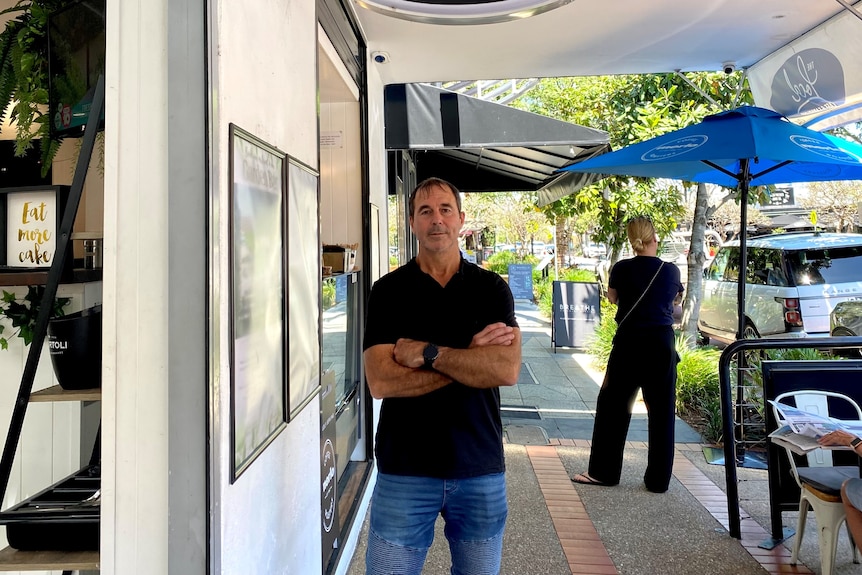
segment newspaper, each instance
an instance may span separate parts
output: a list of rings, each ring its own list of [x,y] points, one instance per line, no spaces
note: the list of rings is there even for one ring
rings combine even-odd
[[[774,443],[790,448],[794,453],[804,454],[822,447],[818,442],[816,437],[795,433],[789,425],[783,425],[768,435]]]
[[[780,418],[794,433],[814,438],[817,438],[839,429],[846,429],[846,427],[833,418],[826,417],[799,409],[786,404],[776,402],[769,399],[769,403],[774,406],[780,415]]]
[[[815,449],[824,447],[817,442],[818,438],[836,430],[843,429],[858,436],[862,436],[862,422],[852,422],[842,421],[805,411],[786,404],[769,400],[770,404],[774,406],[778,412],[781,426],[768,436],[776,443],[790,447],[794,452],[802,454],[807,453]]]

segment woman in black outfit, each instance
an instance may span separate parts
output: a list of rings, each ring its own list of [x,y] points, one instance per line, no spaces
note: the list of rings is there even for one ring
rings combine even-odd
[[[571,480],[577,483],[607,486],[617,485],[620,481],[625,443],[637,390],[641,387],[648,414],[649,442],[648,463],[644,478],[646,489],[659,494],[667,491],[672,471],[674,438],[676,367],[679,359],[675,349],[673,326],[674,300],[684,291],[677,266],[657,258],[658,239],[652,222],[647,217],[638,217],[627,222],[627,235],[636,257],[615,263],[609,275],[608,300],[618,305],[616,319],[618,326],[607,368],[605,380],[598,397],[588,473],[576,474]]]

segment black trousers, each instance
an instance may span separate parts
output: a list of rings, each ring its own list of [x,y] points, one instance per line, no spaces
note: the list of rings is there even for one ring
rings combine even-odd
[[[605,383],[599,394],[593,433],[588,475],[607,484],[619,484],[622,469],[624,448],[630,422],[632,409],[638,389],[642,390],[648,413],[648,464],[644,476],[644,482],[648,490],[659,492],[667,491],[672,472],[674,443],[676,368],[678,361],[672,328],[668,326],[639,329],[636,333],[618,334],[609,358]]]

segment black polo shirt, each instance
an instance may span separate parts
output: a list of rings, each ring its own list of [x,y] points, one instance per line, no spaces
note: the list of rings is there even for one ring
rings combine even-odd
[[[388,398],[383,400],[376,438],[376,454],[380,472],[391,474],[448,478],[463,478],[504,471],[499,388],[477,389],[454,382],[442,389],[414,398]],[[380,344],[393,344],[401,337],[431,342],[444,347],[467,348],[474,335],[491,323],[502,322],[517,328],[512,294],[504,280],[497,274],[481,268],[462,259],[460,269],[444,288],[422,271],[414,260],[377,280],[369,297],[364,343],[364,349]]]

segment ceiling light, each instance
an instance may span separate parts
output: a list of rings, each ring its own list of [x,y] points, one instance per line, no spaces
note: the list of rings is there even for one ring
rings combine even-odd
[[[497,23],[526,18],[543,13],[567,4],[573,0],[500,0],[481,2],[466,0],[444,3],[439,0],[357,0],[358,4],[364,8],[383,14],[401,19],[432,24],[451,25],[471,25]]]

